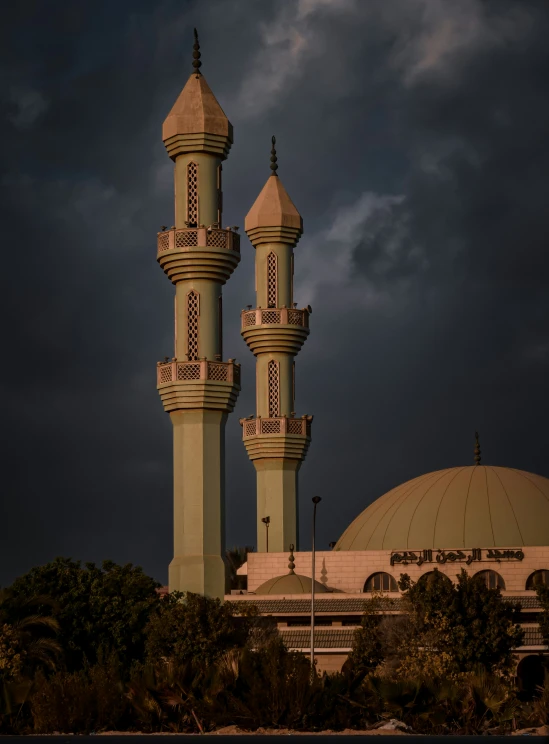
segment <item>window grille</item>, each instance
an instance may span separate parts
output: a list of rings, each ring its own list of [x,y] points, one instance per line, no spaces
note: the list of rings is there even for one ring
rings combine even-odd
[[[164,233],[158,236],[157,244],[157,248],[158,252],[163,252],[169,249],[169,233]]]
[[[302,419],[288,419],[287,424],[287,433],[292,434],[303,435],[303,426]]]
[[[277,255],[271,252],[268,256],[267,261],[267,307],[277,307]]]
[[[175,240],[175,244],[176,248],[192,247],[198,245],[198,235],[197,230],[185,230],[176,232]]]
[[[199,310],[199,294],[193,290],[187,294],[187,352],[189,361],[194,361],[198,360]]]
[[[198,363],[193,364],[183,363],[177,363],[177,381],[194,380],[200,380],[200,364]]]
[[[279,434],[281,430],[281,424],[280,420],[261,420],[261,434]]]
[[[190,227],[197,227],[199,223],[198,206],[198,164],[192,161],[187,164],[187,219]]]
[[[271,418],[279,416],[279,363],[271,359],[268,364],[268,385],[269,407],[269,417]]]

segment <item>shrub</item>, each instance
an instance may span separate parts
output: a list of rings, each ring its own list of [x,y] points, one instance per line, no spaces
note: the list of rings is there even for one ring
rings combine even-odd
[[[114,656],[103,663],[99,663],[76,672],[61,671],[54,674],[48,679],[41,677],[37,680],[37,688],[31,699],[30,708],[33,724],[33,732],[37,734],[66,733],[88,733],[95,731],[117,729],[121,723],[125,724],[125,714],[128,706],[124,692],[124,685],[120,677],[119,666]]]

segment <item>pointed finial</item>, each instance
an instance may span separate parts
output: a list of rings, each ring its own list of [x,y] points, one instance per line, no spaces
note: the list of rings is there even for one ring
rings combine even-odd
[[[479,442],[479,433],[475,431],[475,444],[474,455],[475,465],[479,465],[481,462],[481,452]]]
[[[272,139],[271,159],[271,163],[270,167],[272,171],[272,175],[277,175],[276,171],[278,167],[277,163],[277,159],[275,146],[276,140],[273,134]]]
[[[290,570],[289,569],[289,574],[293,574],[295,573],[294,568],[295,570],[294,555],[293,556],[294,545],[292,544],[289,546],[290,552],[288,567]]]
[[[199,45],[197,29],[194,27],[194,35],[193,58],[193,67],[197,77],[201,74],[199,70],[202,64],[200,60],[201,55],[200,52],[200,45]]]

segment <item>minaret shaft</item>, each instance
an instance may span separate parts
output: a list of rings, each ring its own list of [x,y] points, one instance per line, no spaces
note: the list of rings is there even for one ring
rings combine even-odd
[[[174,169],[175,213],[175,225],[180,229],[190,225],[197,227],[201,224],[207,226],[217,223],[221,228],[222,210],[221,167],[221,159],[211,154],[202,152],[191,152],[177,156]]]
[[[227,157],[232,141],[232,127],[201,74],[193,73],[164,123],[163,139],[170,156],[174,162],[175,226],[157,235],[157,260],[175,287],[175,357],[157,365],[157,385],[165,410],[169,412],[173,427],[174,491],[174,556],[169,568],[169,590],[189,591],[223,599],[226,590],[225,547],[225,427],[228,415],[233,410],[240,387],[240,368],[232,359],[222,362],[222,287],[240,261],[240,239],[235,231],[222,229],[221,162]],[[198,43],[195,32],[195,62],[199,62]]]
[[[286,307],[291,308],[293,303],[293,247],[285,243],[267,243],[258,245],[256,249],[256,298],[257,306],[262,308],[275,307]],[[272,282],[273,274],[276,274],[276,281]]]
[[[272,418],[282,416],[290,417],[294,410],[293,370],[294,356],[278,352],[259,353],[256,358],[256,391],[257,395],[256,406],[257,416],[264,418]]]
[[[176,286],[176,325],[175,356],[179,359],[192,361],[205,357],[209,360],[213,361],[222,354],[222,290],[221,285],[210,280],[198,279],[178,282]]]
[[[269,179],[245,220],[245,229],[256,250],[256,309],[242,311],[242,335],[256,357],[256,416],[241,420],[244,443],[256,470],[257,484],[257,544],[259,552],[267,550],[267,527],[264,521],[268,517],[268,551],[285,552],[291,544],[298,545],[298,473],[309,446],[312,416],[295,417],[295,357],[309,333],[309,309],[295,309],[293,301],[293,249],[302,232],[302,220],[275,173]],[[276,171],[276,157],[273,140],[272,162]]]

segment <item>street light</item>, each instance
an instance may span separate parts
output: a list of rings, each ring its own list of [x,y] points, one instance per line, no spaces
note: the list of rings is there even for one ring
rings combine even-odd
[[[270,521],[270,516],[265,516],[261,521],[265,524],[266,530],[266,552],[269,552],[268,543],[268,533]]]
[[[316,509],[321,500],[321,497],[317,496],[312,498],[313,506],[312,535],[312,553],[311,586],[311,633],[310,646],[311,675],[314,674],[314,605],[315,594],[314,590],[315,574],[315,538],[316,516]]]

